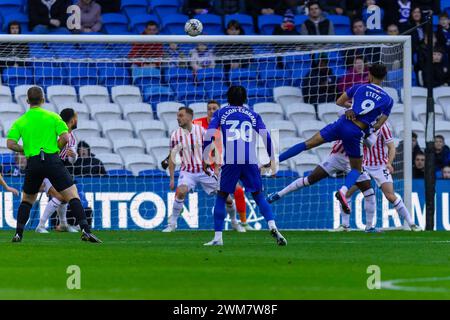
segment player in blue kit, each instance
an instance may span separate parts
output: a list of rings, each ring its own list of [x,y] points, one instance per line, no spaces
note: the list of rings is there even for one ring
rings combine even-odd
[[[243,105],[247,102],[247,94],[245,88],[241,86],[231,86],[227,93],[229,105],[216,111],[213,116],[204,139],[203,152],[203,169],[208,174],[210,148],[214,146],[212,141],[217,129],[220,129],[223,143],[223,164],[220,169],[219,188],[214,208],[214,223],[215,235],[213,240],[204,244],[208,246],[223,245],[222,232],[226,215],[225,205],[228,195],[234,193],[237,182],[241,181],[246,191],[251,192],[255,201],[268,224],[271,234],[276,240],[278,245],[286,245],[287,241],[277,229],[271,207],[264,196],[262,182],[256,154],[256,146],[258,142],[258,135],[262,137],[272,165],[274,165],[275,161],[270,135],[261,117],[256,113]]]
[[[294,146],[282,153],[279,158],[280,163],[304,151],[318,146],[324,143],[338,140],[342,140],[344,149],[350,160],[351,171],[347,175],[345,179],[345,183],[336,193],[336,197],[341,204],[344,212],[349,214],[351,210],[346,200],[345,194],[349,188],[355,184],[362,171],[363,143],[364,137],[377,130],[380,129],[390,114],[393,104],[393,99],[382,89],[381,84],[387,73],[386,65],[381,64],[373,64],[369,69],[369,83],[354,85],[341,95],[337,100],[336,104],[347,109],[344,115],[340,117],[337,121],[328,125],[314,135],[309,139]]]

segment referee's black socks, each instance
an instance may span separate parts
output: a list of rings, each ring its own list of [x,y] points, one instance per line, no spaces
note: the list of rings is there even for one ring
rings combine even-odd
[[[86,215],[82,206],[80,199],[76,198],[72,198],[69,202],[70,209],[72,213],[76,220],[76,224],[79,224],[81,229],[88,233],[90,233],[90,226],[88,225]]]
[[[16,234],[18,234],[21,238],[23,235],[24,228],[29,219],[31,208],[32,210],[32,204],[29,203],[25,201],[22,201],[18,209],[17,221],[16,230]]]

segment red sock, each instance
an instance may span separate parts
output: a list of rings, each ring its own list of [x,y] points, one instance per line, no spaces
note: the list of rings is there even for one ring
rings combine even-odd
[[[244,191],[242,187],[238,186],[235,190],[234,196],[235,200],[236,209],[240,217],[240,221],[243,223],[247,222],[246,221],[246,205]]]

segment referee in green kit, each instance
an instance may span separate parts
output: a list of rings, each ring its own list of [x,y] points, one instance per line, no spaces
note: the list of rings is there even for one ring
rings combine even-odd
[[[91,233],[84,210],[80,201],[77,189],[71,176],[59,156],[59,152],[67,143],[69,138],[67,125],[58,114],[46,110],[40,107],[44,102],[43,91],[38,87],[31,87],[27,93],[28,102],[30,109],[13,123],[7,135],[7,147],[16,152],[23,152],[27,160],[22,196],[22,200],[18,209],[16,232],[11,242],[21,242],[25,225],[29,219],[30,213],[44,178],[48,178],[53,186],[63,197],[69,205],[74,216],[82,231],[82,241],[101,242],[96,236]],[[23,142],[23,147],[17,143],[21,138]]]

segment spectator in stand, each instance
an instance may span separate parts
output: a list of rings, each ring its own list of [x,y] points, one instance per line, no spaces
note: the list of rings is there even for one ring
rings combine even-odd
[[[196,74],[198,70],[208,68],[214,68],[215,66],[215,56],[212,50],[208,48],[208,46],[204,43],[198,43],[196,47],[190,51],[191,63],[191,67],[194,73],[195,74]]]
[[[79,176],[101,176],[107,174],[103,164],[99,159],[95,158],[95,155],[91,153],[90,146],[84,141],[80,141],[77,146],[78,160],[72,165],[67,166],[67,168],[72,175]]]
[[[188,16],[192,17],[196,15],[203,14],[211,13],[212,12],[212,8],[211,4],[209,0],[187,0],[184,2],[183,11]]]
[[[100,5],[93,0],[79,0],[76,4],[80,7],[81,13],[81,30],[78,32],[87,33],[93,33],[101,31],[102,26],[101,13],[101,9]]]
[[[289,10],[287,10],[284,15],[281,25],[277,26],[274,28],[273,35],[283,35],[281,36],[288,35],[299,35],[299,32],[295,29],[294,14]]]
[[[420,59],[417,67],[419,71],[418,76],[421,70],[421,77],[419,75],[419,82],[421,78],[422,79],[424,87],[426,87],[428,83],[428,73],[431,72],[432,80],[432,84],[433,88],[441,86],[448,86],[449,80],[449,74],[447,64],[443,62],[444,50],[441,48],[434,48],[433,51],[432,70],[428,70],[426,60],[427,59],[426,55],[423,55],[423,59]]]
[[[121,0],[96,0],[96,1],[101,7],[102,13],[120,13],[121,9]]]
[[[369,18],[373,16],[373,6],[377,6],[377,1],[375,0],[366,0],[362,11],[362,19],[364,22],[366,26],[369,19]],[[384,17],[384,11],[380,6],[380,15],[381,23],[379,26],[373,25],[368,27],[367,33],[371,35],[376,35],[383,34],[383,24],[382,24]]]
[[[308,2],[304,0],[282,0],[280,4],[278,6],[275,11],[276,14],[284,16],[285,14],[288,10],[294,14],[295,15],[305,15],[305,9],[306,7],[305,2]]]
[[[446,53],[449,54],[450,52],[450,22],[448,14],[445,12],[439,15],[439,23],[436,35],[437,39],[437,42],[439,46],[446,49]]]
[[[217,57],[229,55],[250,55],[254,52],[250,44],[240,43],[231,45],[229,44],[220,44],[216,45],[214,52]],[[228,59],[226,60],[217,60],[223,65],[224,69],[225,78],[229,79],[228,78],[229,71],[233,69],[242,68],[247,68],[252,60],[250,59],[240,59],[232,60]],[[225,30],[226,35],[245,35],[245,32],[237,20],[232,20],[228,23],[226,31]]]
[[[421,153],[417,154],[415,158],[414,157],[413,174],[413,178],[418,179],[423,179],[425,174],[424,172],[425,166],[425,155],[422,151]]]
[[[14,160],[15,162],[14,167],[12,170],[12,176],[20,176],[25,175],[25,170],[27,166],[27,160],[23,153],[16,152],[14,155]]]
[[[435,137],[435,141],[434,145],[435,149],[435,163],[436,169],[441,169],[445,166],[449,165],[450,163],[450,148],[445,144],[445,140],[443,136],[441,135],[436,135]]]
[[[346,3],[346,10],[345,15],[349,16],[352,19],[357,18],[361,18],[361,13],[363,6],[364,2],[361,0],[355,1],[351,0],[347,0]]]
[[[213,1],[214,9],[214,13],[222,16],[226,15],[235,14],[242,14],[246,12],[246,7],[245,0],[215,0]]]
[[[413,132],[412,133],[412,147],[413,157],[411,158],[415,159],[415,156],[420,153],[423,152],[419,144],[417,139],[418,139],[417,133]]]
[[[347,0],[319,0],[319,4],[323,8],[321,9],[329,14],[344,15],[344,14],[346,10],[346,4]]]
[[[399,25],[401,34],[402,33],[409,29],[419,25],[423,22],[421,9],[417,6],[412,8],[410,12],[410,17],[408,22],[401,25]],[[424,25],[416,29],[410,33],[411,37],[412,45],[412,49],[413,53],[417,52],[417,49],[424,40],[425,36],[425,32]]]
[[[314,1],[310,1],[307,5],[308,11],[308,19],[302,24],[301,29],[301,35],[334,35],[334,27],[332,22],[328,19],[323,16],[321,7],[318,2]]]
[[[448,166],[444,166],[441,171],[442,175],[442,179],[450,179],[450,166],[446,165]]]
[[[396,0],[394,1],[384,1],[383,9],[385,13],[385,17],[384,21],[386,26],[394,24],[401,27],[399,29],[406,30],[408,25],[411,12],[412,4],[412,0]]]
[[[399,29],[397,25],[395,24],[390,24],[389,26],[388,24],[387,31],[387,35],[396,36],[400,34],[399,31]]]
[[[302,90],[304,102],[315,105],[328,102],[334,102],[336,99],[336,78],[332,71],[328,66],[328,60],[326,56],[320,55],[318,60],[313,59],[313,63],[310,71],[302,81]]]
[[[363,20],[361,19],[356,18],[352,23],[352,31],[353,35],[366,35],[366,31],[367,29]]]
[[[66,27],[67,9],[70,4],[70,0],[28,0],[29,29],[35,33],[40,34],[55,33],[68,34],[69,32]]]
[[[365,63],[363,56],[356,56],[353,63],[353,66],[349,68],[347,74],[341,78],[338,84],[338,94],[343,92],[354,85],[368,82],[368,68]]]
[[[133,65],[139,66],[152,67],[159,67],[161,63],[159,60],[164,56],[163,43],[134,43],[128,55],[128,58],[133,59],[150,59],[155,61],[145,61],[147,62],[134,61]],[[146,26],[146,27],[142,33],[142,35],[146,35],[150,36],[159,34],[159,29],[158,24],[154,21],[149,21]]]
[[[187,68],[188,66],[188,62],[184,61],[179,61],[185,59],[186,57],[185,53],[179,48],[177,43],[170,43],[168,48],[165,52],[164,54],[167,59],[170,59],[170,62],[167,64],[169,68],[170,67]]]
[[[10,58],[14,57],[20,59],[27,58],[29,55],[29,48],[27,43],[21,43],[9,42],[0,44],[1,48],[0,52],[0,73],[4,67],[25,66],[25,62],[21,61],[16,61],[12,60],[4,61],[3,62],[1,58]],[[17,34],[21,34],[21,27],[18,21],[11,21],[8,26],[8,34],[16,35]]]
[[[418,136],[415,132],[412,132],[412,159],[413,165],[414,167],[414,162],[418,154],[423,154],[423,152],[417,140]],[[401,161],[398,161],[394,162],[394,176],[398,178],[402,178],[404,176],[402,175],[403,169],[403,164]],[[402,159],[403,157],[404,149],[404,145],[403,141],[404,140],[400,141],[396,149],[396,152],[397,158]]]
[[[413,0],[413,4],[416,6],[420,7],[423,10],[432,10],[433,12],[433,14],[439,14],[440,10],[440,1],[438,0]]]

